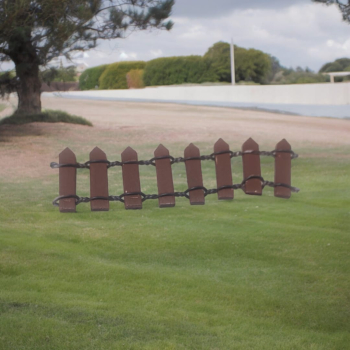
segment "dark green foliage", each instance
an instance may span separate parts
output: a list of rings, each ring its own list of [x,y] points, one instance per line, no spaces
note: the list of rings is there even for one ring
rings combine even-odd
[[[231,75],[230,44],[223,42],[217,42],[208,50],[204,56],[207,59],[211,62],[211,66],[217,76],[218,81],[223,82],[231,82]]]
[[[4,118],[0,120],[0,125],[8,124],[17,125],[29,123],[34,122],[59,123],[59,122],[92,126],[92,123],[84,118],[79,116],[71,115],[63,111],[55,110],[44,110],[40,113],[34,114],[14,114],[8,117]]]
[[[334,4],[338,7],[342,14],[343,18],[343,20],[350,23],[350,1],[348,0],[348,4],[344,3],[345,1],[345,0],[312,0],[312,1],[325,4],[328,5],[332,5]]]
[[[333,62],[329,62],[322,66],[319,72],[321,73],[328,72],[338,72],[349,71],[350,65],[350,58],[342,58],[338,59]]]
[[[0,97],[2,97],[2,98],[6,95],[7,95],[16,91],[17,82],[16,79],[16,75],[14,71],[7,71],[3,72],[0,72]]]
[[[76,75],[75,66],[70,66],[66,67],[62,67],[56,68],[52,67],[45,70],[40,73],[41,80],[49,85],[50,85],[51,82],[72,82],[76,81]]]
[[[274,80],[275,77],[277,73],[283,69],[279,61],[276,57],[272,56],[270,56],[271,68],[267,79],[269,83]]]
[[[246,49],[241,47],[235,46],[235,74],[236,82],[242,81],[252,81],[256,83],[266,83],[270,74],[272,65],[271,58],[269,55],[261,51],[253,49]],[[231,82],[230,44],[223,42],[219,42],[210,47],[204,57],[209,60],[218,80],[224,82]]]
[[[18,109],[27,114],[39,113],[41,109],[40,91],[41,85],[39,67],[44,66],[53,59],[60,56],[64,56],[69,59],[72,52],[89,50],[96,47],[101,39],[115,39],[125,37],[133,31],[153,28],[171,30],[173,23],[168,20],[175,0],[50,0],[0,0],[0,61],[11,61],[15,64],[17,79],[15,86],[18,96]],[[1,88],[2,92],[9,92],[8,88]],[[14,83],[8,80],[9,84]]]
[[[99,80],[101,76],[105,70],[108,66],[109,65],[103,65],[99,66],[87,69],[82,73],[79,79],[79,86],[81,90],[86,90],[95,89],[96,86],[99,86]]]
[[[321,73],[334,72],[350,72],[350,58],[342,58],[338,59],[333,62],[329,62],[322,66],[319,72]],[[335,77],[335,81],[338,82],[349,81],[350,79],[349,77]]]
[[[246,49],[239,47],[235,47],[235,57],[236,79],[238,81],[243,80],[248,81],[252,81],[256,83],[266,83],[269,74],[271,70],[271,60],[269,55],[258,50],[252,49]]]
[[[141,61],[131,61],[129,62],[120,62],[109,65],[104,71],[100,77],[99,81],[99,85],[100,89],[128,89],[126,74],[132,70],[137,69],[144,69],[146,64],[145,62]]]
[[[291,68],[287,69],[283,68],[275,75],[273,81],[270,82],[273,84],[301,84],[316,83],[320,83],[329,82],[329,77],[325,75],[312,72],[309,68],[303,69],[301,67],[297,67],[295,70]]]
[[[172,57],[160,58],[147,62],[144,74],[144,81],[146,86],[151,86],[168,85],[188,83],[194,83],[213,82],[217,81],[216,75],[210,65],[210,61],[207,59],[200,56],[185,56],[181,57]]]

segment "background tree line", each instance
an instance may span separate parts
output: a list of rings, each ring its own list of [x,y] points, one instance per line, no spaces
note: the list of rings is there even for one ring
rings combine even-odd
[[[147,62],[138,61],[122,62],[90,68],[83,72],[80,78],[80,89],[85,90],[97,88],[102,89],[125,89],[129,87],[159,86],[168,85],[214,83],[231,83],[230,44],[223,42],[217,42],[202,56],[186,56],[158,58]],[[256,49],[247,49],[235,45],[235,76],[237,84],[299,84],[328,82],[330,77],[321,73],[340,71],[350,71],[350,59],[346,58],[338,59],[333,62],[326,63],[317,74],[308,68],[287,68],[282,66],[277,58]],[[337,81],[349,80],[349,78],[337,78]]]

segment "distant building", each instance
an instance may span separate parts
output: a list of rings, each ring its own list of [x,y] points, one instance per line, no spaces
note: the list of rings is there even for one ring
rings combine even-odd
[[[350,72],[329,72],[325,73],[322,74],[326,75],[329,75],[330,77],[330,82],[333,83],[335,82],[334,77],[343,77],[350,76]]]

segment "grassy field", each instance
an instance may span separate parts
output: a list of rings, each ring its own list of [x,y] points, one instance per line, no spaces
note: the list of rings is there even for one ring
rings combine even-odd
[[[58,170],[51,170],[40,176],[24,176],[16,172],[0,179],[0,349],[107,349],[326,349],[350,349],[350,280],[349,276],[350,258],[350,165],[349,148],[326,147],[294,149],[302,156],[293,162],[293,185],[302,189],[289,200],[274,198],[272,189],[266,188],[262,197],[250,197],[237,190],[233,201],[218,201],[215,195],[207,197],[205,206],[190,206],[186,199],[178,199],[175,208],[159,209],[156,201],[146,201],[142,211],[125,211],[121,203],[112,203],[110,212],[90,212],[88,203],[79,205],[77,214],[61,214],[50,204],[58,191]],[[141,167],[142,190],[148,193],[156,193],[155,168]],[[87,160],[93,143],[72,138],[71,142],[80,162]],[[51,147],[61,151],[65,145],[61,131],[55,135],[33,135],[31,143],[40,143],[45,137],[49,138]],[[110,194],[122,193],[121,170],[113,168],[110,172]],[[184,164],[174,165],[174,177],[177,191],[186,188]],[[204,181],[207,187],[215,187],[214,163],[203,162]],[[78,194],[89,195],[88,170],[78,170]],[[269,180],[273,180],[273,159],[262,158],[262,174]],[[145,143],[137,148],[141,158],[149,158],[157,144]],[[237,158],[233,162],[234,183],[242,180],[241,161]],[[8,149],[21,148],[20,143],[4,139],[0,146]],[[172,154],[181,155],[184,144],[167,144]],[[116,154],[114,143],[108,141],[100,146],[109,154]],[[211,151],[212,144],[201,143],[203,154]],[[57,160],[45,158],[45,165]],[[75,126],[76,130],[88,130],[83,127]]]
[[[0,102],[0,112],[2,112],[6,107],[6,105],[5,104],[1,104]]]

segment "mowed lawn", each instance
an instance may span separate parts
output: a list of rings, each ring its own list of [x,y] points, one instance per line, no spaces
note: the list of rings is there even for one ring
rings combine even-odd
[[[289,200],[274,198],[272,188],[266,188],[262,197],[247,196],[241,191],[235,191],[234,201],[218,201],[216,195],[207,196],[205,206],[190,206],[186,198],[177,199],[175,208],[159,209],[156,201],[145,201],[143,211],[125,211],[122,203],[111,203],[109,212],[89,212],[89,204],[79,204],[76,214],[62,214],[50,203],[58,193],[58,170],[52,170],[41,177],[18,175],[0,178],[0,349],[80,349],[306,349],[350,349],[350,165],[349,148],[325,148],[295,148],[301,158],[293,160],[292,183],[302,189]],[[147,193],[156,193],[155,168],[141,167],[141,188]],[[114,168],[109,170],[110,194],[122,193],[121,170]],[[187,188],[184,164],[173,165],[174,180],[178,191]],[[80,162],[87,161],[89,151],[95,144],[71,140]],[[204,183],[208,187],[215,187],[214,162],[203,162]],[[80,195],[89,195],[88,170],[78,170],[78,191]],[[268,180],[273,180],[273,158],[262,158],[262,174]],[[141,158],[152,158],[155,142],[136,146]],[[234,183],[242,180],[241,159],[233,159]],[[102,146],[111,160],[120,159],[112,142]],[[175,156],[181,156],[186,144],[166,144]],[[212,144],[201,143],[202,154],[211,152]],[[66,145],[57,138],[53,142],[59,153]],[[3,143],[0,147],[17,147],[12,141]]]

